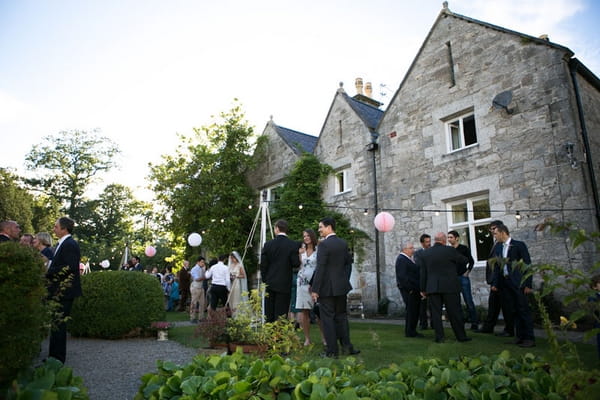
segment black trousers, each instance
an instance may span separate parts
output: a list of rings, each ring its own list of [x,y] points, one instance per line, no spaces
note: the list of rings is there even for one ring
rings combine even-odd
[[[522,288],[518,288],[509,283],[504,286],[501,291],[503,302],[507,311],[505,315],[509,314],[514,322],[516,330],[515,334],[517,338],[525,340],[535,340],[533,324],[533,318],[528,298],[524,293]]]
[[[467,337],[465,332],[462,312],[460,304],[460,293],[434,293],[428,294],[428,298],[431,315],[431,322],[432,326],[435,331],[435,336],[436,340],[444,340],[444,330],[442,320],[442,308],[445,304],[448,318],[454,333],[458,340],[463,340]]]
[[[290,308],[291,293],[287,293],[279,292],[271,290],[267,287],[266,291],[267,295],[265,299],[265,316],[266,322],[274,322],[281,316],[287,316]]]
[[[502,309],[505,327],[504,331],[513,335],[514,335],[514,322],[513,313],[508,311],[505,304],[503,304],[502,296],[500,290],[496,291],[490,291],[488,299],[488,313],[483,325],[482,330],[487,331],[493,331],[493,330],[497,323],[500,312]]]
[[[210,306],[213,311],[217,309],[219,303],[220,301],[223,307],[226,305],[228,295],[228,291],[226,286],[222,285],[216,285],[212,284],[210,291]]]
[[[413,337],[417,334],[416,329],[419,318],[420,313],[421,297],[419,291],[416,290],[410,291],[406,289],[400,289],[402,297],[405,303],[406,307],[405,332],[405,336],[409,337]]]
[[[421,299],[419,309],[419,324],[422,330],[423,329],[427,329],[428,325],[428,302],[427,298],[423,298],[425,299]]]
[[[64,364],[66,359],[67,325],[65,319],[70,316],[73,302],[73,299],[64,299],[59,302],[60,307],[57,311],[61,313],[60,320],[57,326],[51,328],[49,340],[49,357],[52,357],[60,361]]]
[[[320,315],[323,332],[327,345],[327,354],[332,355],[339,355],[338,339],[345,351],[352,351],[353,347],[350,341],[349,334],[349,327],[347,313],[347,298],[345,294],[341,296],[335,296],[319,297],[320,311]]]

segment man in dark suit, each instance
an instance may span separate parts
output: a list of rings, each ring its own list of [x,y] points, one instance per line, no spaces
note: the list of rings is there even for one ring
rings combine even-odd
[[[487,316],[480,333],[494,333],[494,328],[497,323],[500,311],[503,308],[500,291],[498,290],[494,291],[490,290],[488,301],[488,307]],[[494,243],[488,257],[488,261],[486,261],[486,270],[485,274],[487,283],[491,286],[494,272],[496,267],[495,258],[498,256],[499,248],[502,248],[502,244],[496,238],[497,232],[496,227],[505,224],[500,220],[495,220],[490,223],[490,231],[494,238]],[[514,322],[512,319],[512,315],[503,309],[504,328],[502,332],[496,333],[496,336],[509,337],[514,336]]]
[[[186,307],[190,296],[190,292],[191,278],[189,264],[189,260],[184,260],[182,268],[178,271],[178,275],[180,296],[180,301],[178,311],[186,311]]]
[[[11,241],[15,241],[19,240],[21,229],[17,222],[9,220],[10,221],[0,221],[0,242]]]
[[[434,238],[435,244],[421,255],[419,261],[421,294],[428,297],[431,315],[432,326],[435,331],[435,341],[439,343],[445,341],[442,319],[442,306],[446,306],[447,315],[458,342],[464,342],[472,340],[465,334],[464,323],[460,303],[460,283],[457,278],[457,274],[462,274],[466,271],[467,259],[452,247],[446,245],[447,237],[445,233],[439,231]]]
[[[420,302],[419,311],[419,324],[421,329],[424,330],[428,329],[428,305],[427,298],[422,298]],[[413,257],[416,264],[418,265],[418,260],[421,254],[427,249],[431,247],[431,237],[428,233],[423,233],[419,239],[421,245],[421,249],[415,251]]]
[[[66,357],[67,328],[65,319],[69,317],[74,299],[82,295],[79,266],[80,262],[80,249],[78,244],[71,236],[74,226],[74,221],[67,217],[61,217],[56,222],[53,230],[56,236],[59,238],[53,259],[49,262],[49,266],[46,275],[48,282],[48,294],[49,298],[58,302],[59,306],[58,312],[62,314],[59,318],[58,326],[52,328],[49,341],[49,357],[55,358],[64,364]]]
[[[144,268],[143,267],[140,263],[140,258],[136,256],[135,255],[132,259],[133,268],[130,270],[138,272],[144,272]]]
[[[418,322],[421,299],[420,288],[420,274],[419,269],[413,260],[414,246],[412,242],[406,242],[402,248],[401,252],[397,257],[395,265],[397,285],[401,293],[406,309],[405,337],[422,337],[424,336],[416,331],[416,327]]]
[[[338,339],[341,343],[343,351],[349,354],[357,354],[361,352],[355,349],[350,341],[347,313],[347,294],[352,288],[349,280],[351,272],[352,262],[346,241],[336,236],[335,231],[335,220],[329,216],[319,221],[319,230],[320,236],[326,238],[318,245],[317,256],[317,266],[314,273],[311,290],[311,295],[314,301],[319,303],[320,316],[322,323],[322,327],[326,343],[326,356],[335,358],[339,354]]]
[[[478,331],[479,318],[477,312],[473,299],[470,279],[469,275],[473,268],[475,263],[470,250],[466,245],[460,243],[459,234],[455,229],[448,232],[447,236],[450,246],[454,247],[457,251],[468,259],[467,270],[461,275],[459,275],[459,281],[461,284],[461,290],[463,299],[467,307],[469,314],[469,318],[471,325],[471,329],[476,332]]]
[[[496,227],[497,232],[496,239],[503,244],[497,247],[497,257],[502,259],[502,263],[495,268],[491,287],[492,291],[500,291],[502,301],[507,314],[512,315],[516,330],[516,339],[514,343],[522,347],[535,347],[535,341],[532,314],[527,296],[533,292],[532,285],[532,279],[530,275],[524,282],[522,267],[531,265],[531,260],[527,247],[524,242],[513,240],[510,236],[508,228],[504,225]]]
[[[287,221],[283,220],[277,220],[274,227],[276,238],[266,242],[262,250],[260,265],[261,278],[267,286],[266,290],[267,296],[265,299],[265,316],[267,322],[274,322],[281,316],[286,316],[289,311],[291,298],[292,276],[292,270],[299,268],[300,264],[299,250],[300,246],[300,242],[295,242],[287,237],[288,225]]]

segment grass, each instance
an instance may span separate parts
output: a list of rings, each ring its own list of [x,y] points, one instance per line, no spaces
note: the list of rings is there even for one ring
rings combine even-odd
[[[551,362],[550,348],[545,338],[538,338],[536,342],[537,346],[533,348],[522,348],[513,344],[507,344],[512,338],[497,337],[493,335],[467,332],[474,339],[470,342],[460,343],[455,340],[450,328],[446,328],[446,342],[442,344],[433,342],[434,334],[431,329],[422,331],[426,338],[405,338],[402,325],[371,322],[350,322],[350,335],[354,346],[362,352],[355,357],[361,361],[371,370],[418,357],[447,359],[460,356],[496,355],[508,349],[513,357],[520,357],[528,353],[543,357]],[[169,338],[180,343],[185,346],[199,349],[206,346],[206,341],[202,338],[194,336],[195,325],[172,328],[169,333]],[[594,345],[583,343],[576,343],[578,353],[584,368],[591,369],[600,367],[596,349]],[[310,358],[317,357],[323,350],[317,325],[311,325],[311,338],[314,344],[307,352],[305,356]]]

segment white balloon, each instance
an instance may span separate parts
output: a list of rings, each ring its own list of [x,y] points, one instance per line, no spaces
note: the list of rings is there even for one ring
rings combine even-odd
[[[105,259],[106,260],[101,261],[100,266],[101,264],[101,267],[105,269],[109,268],[110,264],[110,262],[109,261]]]
[[[202,242],[202,238],[200,234],[196,233],[191,233],[188,237],[188,239],[187,239],[190,246],[195,247],[199,246]]]

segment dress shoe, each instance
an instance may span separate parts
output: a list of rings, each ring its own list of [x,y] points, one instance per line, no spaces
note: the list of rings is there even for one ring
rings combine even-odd
[[[508,332],[504,331],[498,333],[496,333],[495,336],[502,337],[513,337],[514,335]]]
[[[526,340],[523,340],[519,343],[518,344],[519,347],[527,348],[534,347],[536,346],[535,341],[531,340],[524,339]]]
[[[360,353],[360,350],[355,349],[352,347],[348,348],[345,348],[341,351],[345,354],[351,355],[355,355]]]
[[[412,335],[406,335],[406,337],[411,338],[422,338],[426,337],[422,334],[420,333],[416,333]]]
[[[456,339],[460,342],[468,342],[472,340],[472,338],[468,337],[464,337],[466,338]]]

